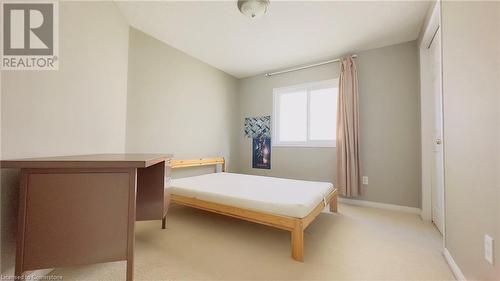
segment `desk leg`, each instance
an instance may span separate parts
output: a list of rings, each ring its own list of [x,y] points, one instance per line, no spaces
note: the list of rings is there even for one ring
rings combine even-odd
[[[16,280],[22,280],[22,276],[24,272],[24,262],[23,258],[24,248],[24,236],[25,232],[26,212],[27,199],[28,177],[28,173],[23,169],[21,170],[20,185],[19,203],[18,210],[18,223],[17,242],[15,262],[15,276]]]
[[[163,217],[162,222],[162,229],[166,229],[166,217],[167,216]]]
[[[127,252],[127,264],[126,281],[133,281],[133,267],[135,236],[135,231],[136,209],[136,203],[137,181],[137,169],[132,169],[129,173],[130,180],[129,193],[129,202],[128,225],[128,238],[127,245],[128,243]]]

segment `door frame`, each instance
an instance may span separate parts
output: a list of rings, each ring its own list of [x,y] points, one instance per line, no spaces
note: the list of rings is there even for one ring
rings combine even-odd
[[[441,5],[441,1],[437,1],[428,16],[423,35],[419,43],[420,75],[420,94],[421,122],[421,199],[422,209],[421,216],[424,221],[432,221],[432,173],[434,157],[433,153],[434,125],[434,121],[432,117],[435,109],[433,104],[434,100],[431,84],[431,78],[428,70],[430,66],[428,58],[429,56],[429,47],[439,27],[441,35],[440,38],[442,44]],[[446,229],[445,200],[446,193],[444,189],[443,204],[443,243]],[[441,72],[443,63],[441,54]],[[445,149],[443,141],[443,155]],[[444,166],[443,168],[443,178],[444,176]]]

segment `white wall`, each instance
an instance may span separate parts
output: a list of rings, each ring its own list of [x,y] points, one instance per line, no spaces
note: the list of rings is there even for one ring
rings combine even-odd
[[[416,41],[365,51],[358,53],[357,64],[359,81],[361,153],[362,175],[369,176],[369,185],[364,189],[364,193],[359,199],[419,208],[420,202],[420,158],[418,56]],[[272,147],[271,170],[251,169],[251,140],[243,136],[243,126],[244,118],[272,114],[272,92],[274,88],[339,77],[339,64],[330,64],[305,70],[269,77],[260,75],[240,80],[240,108],[239,129],[236,133],[239,140],[238,171],[243,173],[265,175],[288,178],[335,182],[336,172],[336,149],[332,148]]]
[[[443,79],[444,103],[444,121],[446,230],[445,239],[446,247],[468,280],[500,280],[500,177],[500,81],[500,2],[465,2],[443,1],[442,5]],[[490,234],[495,240],[495,265],[488,264],[484,258],[484,234]]]
[[[126,85],[128,42],[128,28],[125,21],[112,3],[60,3],[60,67],[58,71],[3,71],[2,97],[3,101],[2,144],[5,158],[42,156],[81,153],[112,152],[123,151],[125,147]]]
[[[126,152],[137,152],[171,153],[179,159],[206,157],[225,156],[231,169],[230,155],[235,146],[232,132],[237,124],[235,118],[237,110],[237,79],[161,42],[142,32],[132,28],[130,34],[127,125]]]
[[[1,71],[1,141],[2,159],[78,154],[125,152],[125,135],[127,84],[128,25],[113,3],[109,2],[73,3],[60,2],[59,36],[60,62],[58,71]],[[17,171],[3,170],[1,180],[1,239],[2,245],[1,274],[13,274],[18,192]]]

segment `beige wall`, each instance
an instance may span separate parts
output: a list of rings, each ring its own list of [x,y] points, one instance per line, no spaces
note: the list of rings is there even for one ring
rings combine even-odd
[[[500,82],[499,78],[500,44],[500,2],[461,2],[443,1],[442,6],[444,122],[446,228],[446,247],[468,280],[500,280],[500,177],[500,134],[499,122],[500,118]],[[495,240],[495,266],[488,264],[483,257],[484,253],[483,239],[485,234],[490,234]]]
[[[369,176],[369,183],[360,199],[413,207],[420,207],[420,151],[419,116],[418,53],[416,41],[405,43],[367,51],[359,52],[357,60],[359,79],[362,167],[363,175]],[[339,76],[338,63],[323,66],[267,78],[261,75],[240,80],[240,110],[239,129],[236,133],[239,140],[238,171],[244,173],[311,180],[335,181],[336,167],[336,149],[330,148],[272,147],[272,170],[251,169],[251,140],[243,137],[242,128],[245,117],[268,115],[272,114],[272,88],[335,78]]]
[[[236,132],[239,142],[238,153],[238,162],[237,171],[241,173],[263,175],[287,178],[293,178],[310,180],[333,181],[335,174],[335,164],[336,158],[335,149],[329,148],[280,147],[273,147],[271,158],[271,170],[253,169],[251,155],[252,144],[251,139],[244,137],[243,132],[244,118],[249,117],[272,115],[273,105],[272,101],[273,88],[281,87],[310,82],[331,79],[339,76],[339,71],[336,66],[328,65],[291,73],[269,77],[270,78],[260,75],[240,80],[239,93],[240,112],[238,123],[238,129]]]
[[[125,148],[125,139],[128,33],[128,25],[113,3],[61,3],[59,31],[60,62],[58,71],[2,71],[1,100],[1,141],[2,159],[25,157],[50,156],[54,155],[123,152]],[[18,187],[17,172],[3,169],[1,191],[1,235],[2,249],[1,270],[2,274],[13,274],[13,259],[17,211]]]
[[[237,111],[237,79],[155,39],[137,30],[132,28],[130,34],[128,89],[127,129],[126,152],[147,152],[172,153],[178,158],[191,158],[217,156],[224,156],[229,159],[231,150],[234,149],[234,136],[231,132],[236,124],[234,117]],[[231,168],[230,158],[227,165]]]

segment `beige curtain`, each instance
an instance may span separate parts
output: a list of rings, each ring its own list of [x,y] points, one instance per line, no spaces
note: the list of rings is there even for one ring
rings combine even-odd
[[[338,110],[337,113],[337,138],[336,142],[337,158],[337,185],[341,195],[349,197],[354,197],[361,194],[360,174],[359,132],[359,119],[358,86],[356,65],[352,57],[348,56],[341,59],[341,72],[339,80]]]

